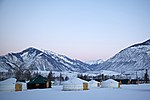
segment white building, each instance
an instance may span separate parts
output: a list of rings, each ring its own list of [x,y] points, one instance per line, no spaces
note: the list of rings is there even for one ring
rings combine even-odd
[[[16,91],[17,87],[15,86],[19,86],[16,84],[20,84],[20,91],[28,90],[27,89],[26,83],[22,82],[16,82],[16,79],[14,78],[10,78],[3,81],[0,81],[0,91]]]
[[[0,82],[0,91],[15,91],[15,89],[16,79],[14,78],[10,78],[8,79],[7,79],[3,81]]]
[[[78,78],[74,78],[72,79],[67,81],[63,83],[63,90],[66,91],[70,91],[83,90],[87,90],[88,88],[88,82]]]
[[[100,86],[100,82],[94,81],[96,80],[93,80],[89,81],[89,87],[99,87]]]
[[[103,88],[119,88],[120,86],[119,82],[116,81],[112,79],[109,79],[105,81],[102,81],[101,86]]]

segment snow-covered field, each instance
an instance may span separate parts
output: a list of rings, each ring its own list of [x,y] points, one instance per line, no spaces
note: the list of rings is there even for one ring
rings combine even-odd
[[[38,89],[30,90],[19,92],[0,92],[0,100],[150,100],[150,84],[142,84],[140,85],[121,85],[121,87],[120,89],[114,88],[98,88],[100,87],[94,88],[89,89],[91,90],[81,91],[62,91],[62,86],[54,86],[53,88],[47,89]]]

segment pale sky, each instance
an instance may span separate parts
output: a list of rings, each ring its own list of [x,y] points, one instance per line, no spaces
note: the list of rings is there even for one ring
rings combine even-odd
[[[78,59],[83,61],[101,59],[106,60],[113,56],[121,50],[127,47],[136,43],[142,42],[150,38],[150,0],[0,0],[0,55],[4,55],[11,52],[18,52],[23,50],[29,47],[34,47],[39,49],[43,49],[50,50],[57,53],[65,55],[72,58]]]

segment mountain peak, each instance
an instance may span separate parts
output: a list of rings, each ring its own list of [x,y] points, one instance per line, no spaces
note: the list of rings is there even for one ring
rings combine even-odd
[[[71,71],[82,72],[89,71],[90,69],[89,65],[88,65],[81,61],[72,59],[64,55],[62,55],[55,53],[51,51],[44,50],[40,50],[32,47],[29,47],[21,52],[15,53],[14,53],[7,55],[6,56],[3,60],[2,56],[0,59],[0,68],[6,69],[6,70],[14,68],[17,66],[22,66],[22,65],[26,68],[30,70],[47,71],[52,71],[50,70],[57,71]]]
[[[143,44],[148,45],[150,45],[150,39],[146,40],[148,41],[143,42]]]
[[[149,39],[144,42],[132,45],[131,47],[133,47],[145,45],[150,45],[150,39]]]
[[[30,47],[24,50],[25,51],[33,51],[37,50],[37,49],[33,47]]]
[[[33,47],[30,47],[26,49],[21,52],[21,54],[28,52],[29,54],[33,54],[31,53],[36,52],[38,54],[41,52],[43,52]]]
[[[135,72],[139,71],[139,73],[141,73],[140,70],[144,70],[143,71],[146,69],[150,70],[150,61],[149,63],[150,57],[150,39],[146,41],[141,43],[136,44],[122,50],[114,56],[106,61],[101,65],[98,65],[96,68],[96,69],[101,70],[109,70],[118,72],[123,73],[128,73],[132,75],[132,72],[134,76]],[[142,75],[141,77],[143,77]]]

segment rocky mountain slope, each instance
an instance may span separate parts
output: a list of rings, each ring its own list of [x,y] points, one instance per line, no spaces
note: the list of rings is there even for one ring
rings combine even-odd
[[[118,72],[124,74],[133,74],[135,77],[135,72],[139,72],[140,73],[136,73],[139,74],[143,77],[143,73],[145,72],[140,72],[138,71],[145,71],[145,69],[146,69],[150,70],[150,44],[150,39],[146,41],[145,42],[133,45],[123,50],[118,53],[113,57],[104,62],[103,62],[100,60],[97,61],[91,64],[80,61],[81,60],[72,59],[66,56],[54,53],[55,52],[44,50],[39,50],[31,47],[31,48],[26,49],[21,52],[15,53],[10,53],[4,56],[0,56],[0,72],[14,71],[17,69],[27,69],[37,71],[53,71],[62,72],[67,71],[80,72],[99,71],[103,70],[112,71]],[[149,70],[149,75],[150,73],[150,71]]]
[[[3,71],[8,71],[9,69],[14,70],[17,68],[26,69],[42,71],[51,71],[49,70],[56,71],[73,71],[82,72],[89,71],[90,69],[89,65],[78,60],[72,59],[63,55],[60,55],[50,51],[43,50],[39,50],[31,47],[18,53],[9,53],[9,54],[4,56],[0,56],[0,70]]]
[[[124,73],[128,71],[138,71],[148,69],[150,70],[150,39],[146,41],[145,42],[133,45],[123,50],[118,53],[113,57],[109,59],[102,64],[99,65],[95,68],[98,70],[108,70],[115,71],[119,72]]]

